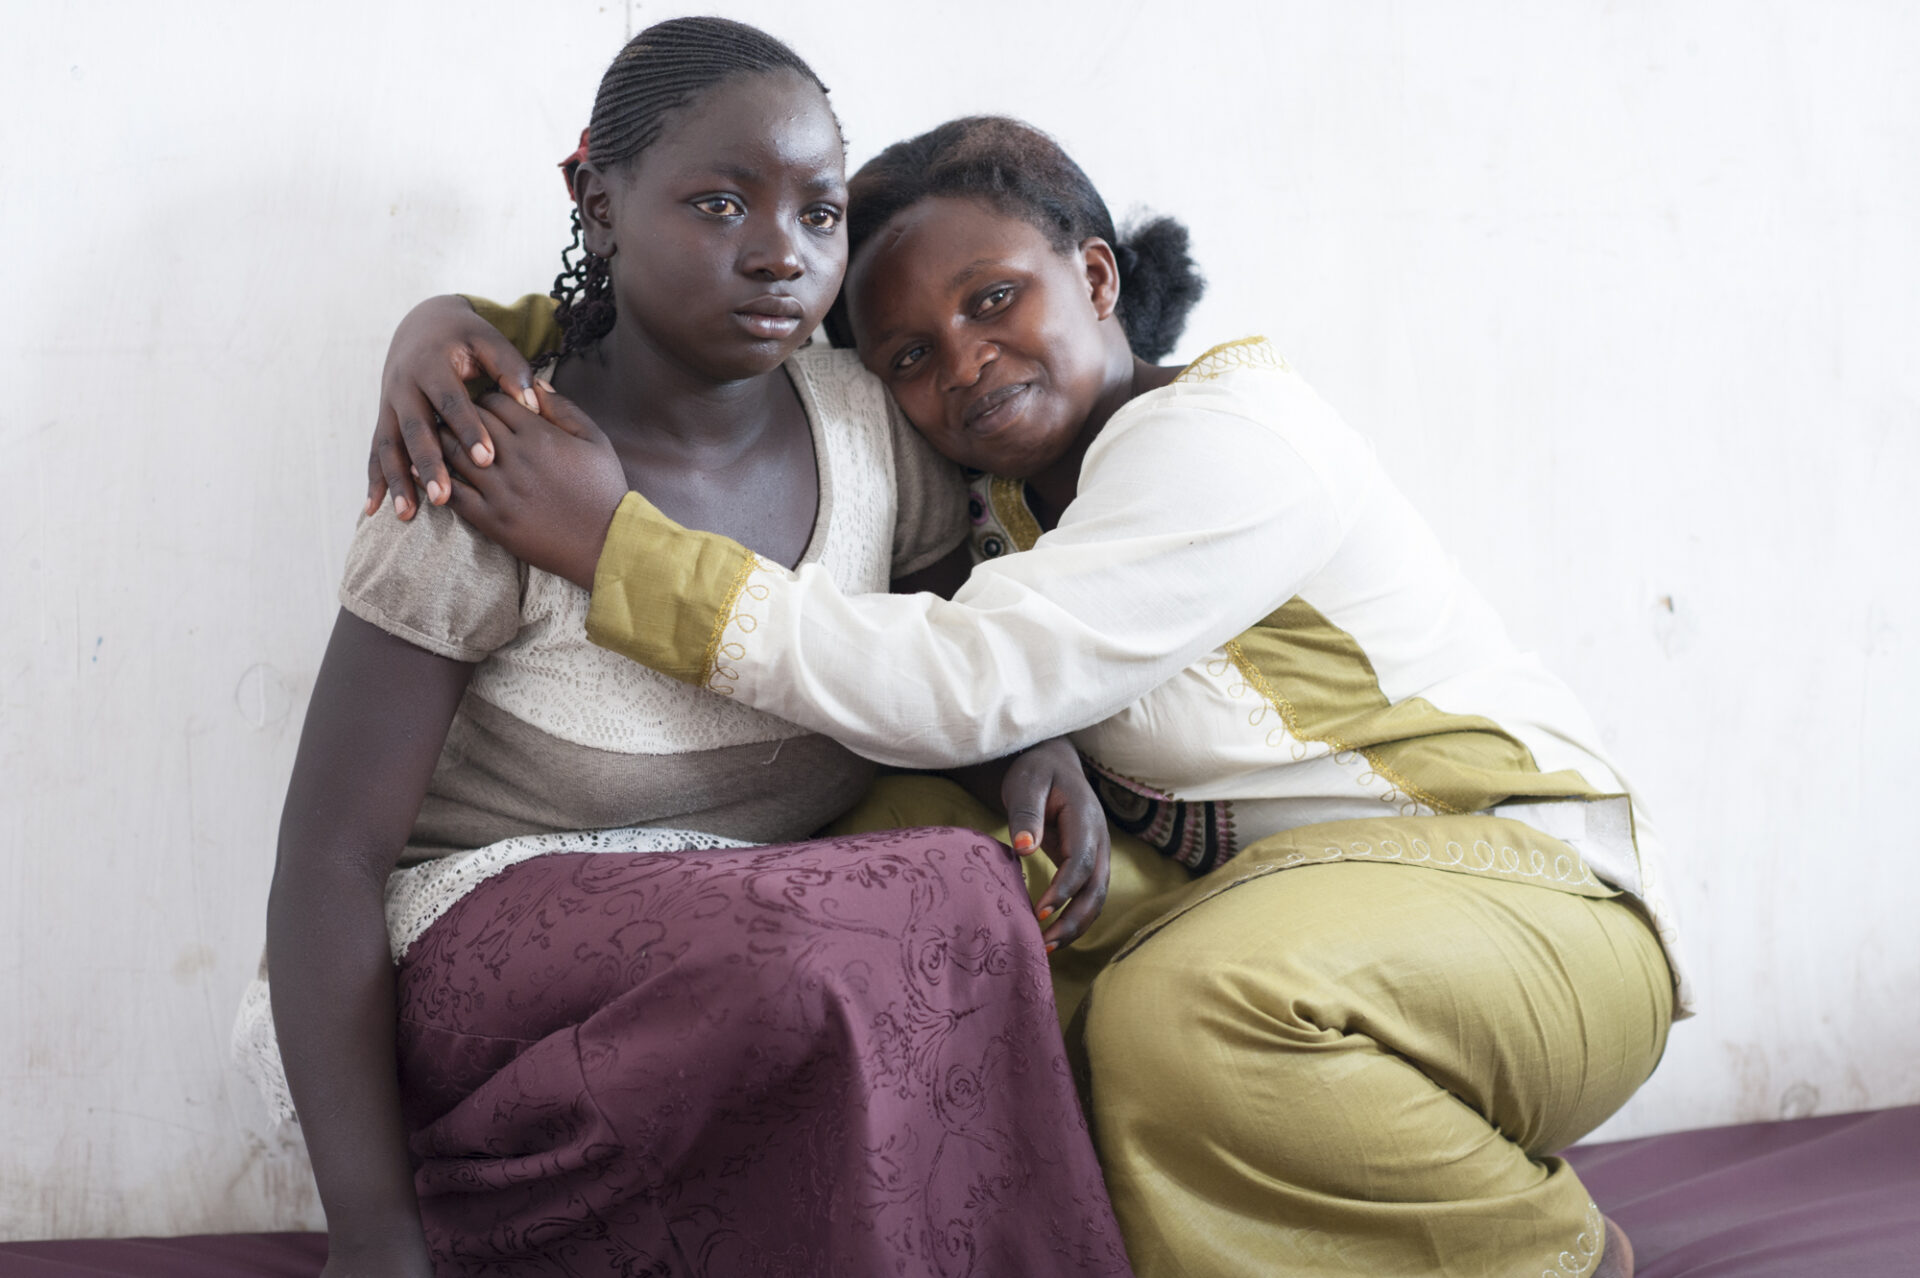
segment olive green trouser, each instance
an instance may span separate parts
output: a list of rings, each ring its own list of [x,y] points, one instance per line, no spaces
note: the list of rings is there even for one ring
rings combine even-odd
[[[1582,1275],[1594,1270],[1604,1245],[1599,1216],[1573,1170],[1553,1155],[1610,1116],[1647,1078],[1663,1051],[1671,1012],[1671,977],[1655,936],[1630,903],[1574,876],[1530,873],[1528,867],[1564,865],[1572,849],[1510,820],[1462,816],[1359,821],[1305,828],[1255,844],[1218,871],[1195,881],[1133,840],[1116,838],[1110,903],[1085,939],[1054,956],[1062,1004],[1084,1003],[1069,1035],[1113,1204],[1140,1278],[1306,1275]],[[993,818],[961,792],[921,778],[895,778],[853,822],[990,826]],[[1043,887],[1052,866],[1030,860],[1029,881]],[[1367,851],[1368,859],[1327,859],[1338,849]],[[1411,857],[1412,848],[1466,853]]]

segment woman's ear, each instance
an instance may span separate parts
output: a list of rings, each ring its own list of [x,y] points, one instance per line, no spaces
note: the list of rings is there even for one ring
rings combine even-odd
[[[577,170],[574,179],[574,189],[581,217],[583,247],[589,252],[601,257],[612,257],[617,247],[614,239],[611,203],[612,199],[607,180],[590,162],[583,162]]]
[[[1112,247],[1103,239],[1095,237],[1082,241],[1080,248],[1092,301],[1098,320],[1104,320],[1112,316],[1117,306],[1121,291],[1117,261]]]

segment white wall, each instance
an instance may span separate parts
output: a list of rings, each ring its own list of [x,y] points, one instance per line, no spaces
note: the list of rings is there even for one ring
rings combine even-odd
[[[855,156],[958,112],[1010,110],[1055,130],[1120,208],[1142,200],[1187,218],[1214,285],[1181,352],[1262,330],[1364,431],[1521,636],[1575,683],[1664,822],[1705,1006],[1610,1135],[1920,1101],[1920,898],[1909,815],[1920,709],[1920,540],[1907,494],[1920,459],[1920,21],[1906,5],[1115,3],[798,6],[762,0],[724,6],[793,40],[833,87]],[[317,1226],[299,1154],[223,1068],[226,1026],[259,950],[277,811],[355,513],[384,337],[412,299],[457,287],[509,297],[552,278],[567,219],[553,165],[574,143],[600,70],[628,32],[680,8],[591,2],[9,4],[0,68],[0,856],[0,1238]]]

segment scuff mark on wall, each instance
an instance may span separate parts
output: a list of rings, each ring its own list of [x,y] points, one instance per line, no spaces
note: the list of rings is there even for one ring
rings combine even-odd
[[[217,954],[209,946],[194,944],[181,950],[172,967],[172,974],[175,981],[184,985],[194,984],[201,975],[212,970],[217,962]]]
[[[234,702],[242,717],[257,731],[283,723],[290,713],[293,702],[293,689],[290,681],[276,668],[269,663],[259,662],[248,667],[242,674],[234,689]]]

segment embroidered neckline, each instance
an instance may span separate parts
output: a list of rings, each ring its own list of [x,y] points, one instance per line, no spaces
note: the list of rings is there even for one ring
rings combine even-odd
[[[1256,335],[1215,345],[1193,361],[1174,379],[1174,383],[1196,383],[1214,379],[1229,371],[1247,368],[1265,368],[1285,371],[1289,367],[1265,336]]]
[[[1027,501],[1024,481],[992,475],[989,486],[989,496],[992,512],[1018,551],[1030,550],[1043,532]]]

